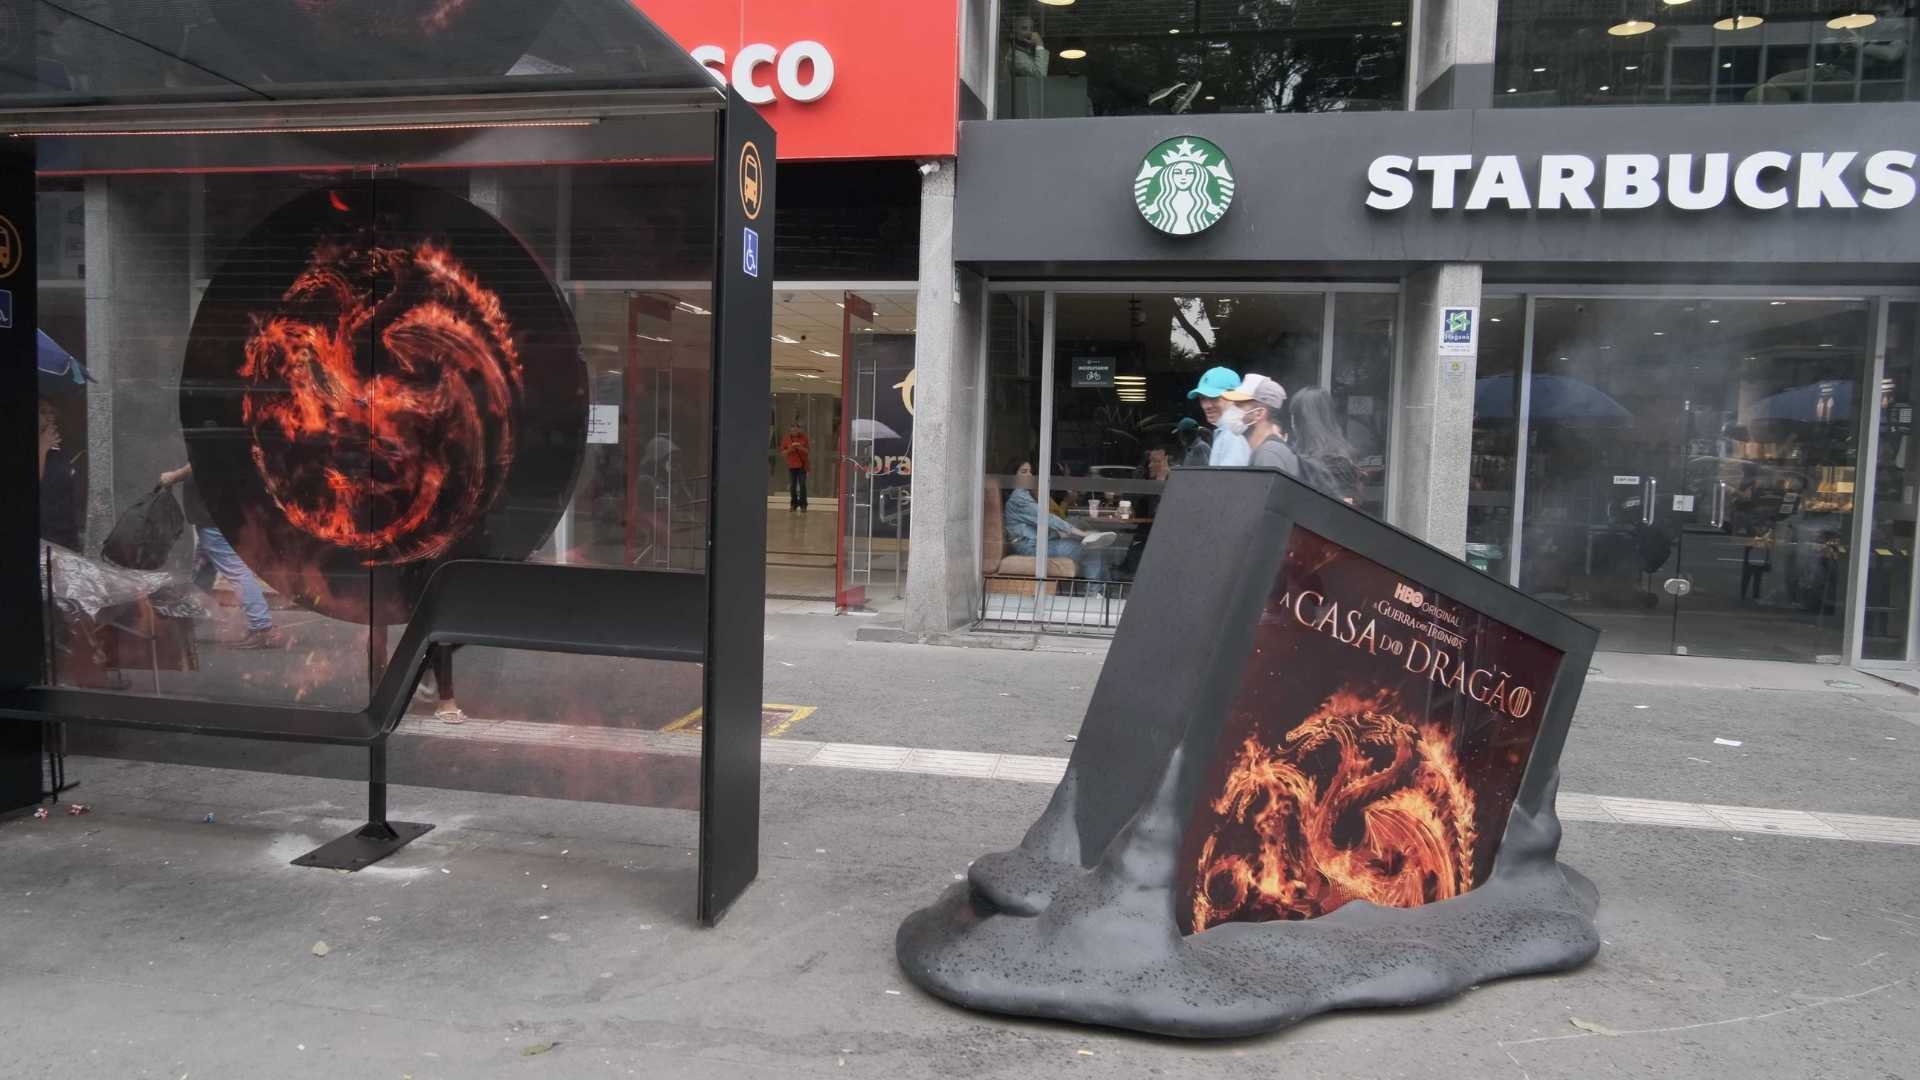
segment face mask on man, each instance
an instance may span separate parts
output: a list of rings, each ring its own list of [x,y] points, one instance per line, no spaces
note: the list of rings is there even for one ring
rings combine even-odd
[[[1223,410],[1218,423],[1216,427],[1220,430],[1236,436],[1244,436],[1250,426],[1244,410],[1239,405],[1230,405]]]

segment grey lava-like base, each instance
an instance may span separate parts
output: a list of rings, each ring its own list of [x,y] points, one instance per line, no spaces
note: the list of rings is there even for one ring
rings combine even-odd
[[[938,996],[970,1008],[1198,1038],[1240,1037],[1275,1031],[1334,1009],[1416,1005],[1444,999],[1486,980],[1576,968],[1598,952],[1596,889],[1584,878],[1554,861],[1560,834],[1549,785],[1543,811],[1515,807],[1490,880],[1463,896],[1413,909],[1389,909],[1357,901],[1313,921],[1233,922],[1183,937],[1175,922],[1174,865],[1181,830],[1171,779],[1179,772],[1177,751],[1160,790],[1113,842],[1098,866],[1084,870],[1073,853],[1071,811],[1076,778],[1071,772],[1020,850],[980,859],[969,879],[902,923],[896,942],[898,959],[912,982]]]

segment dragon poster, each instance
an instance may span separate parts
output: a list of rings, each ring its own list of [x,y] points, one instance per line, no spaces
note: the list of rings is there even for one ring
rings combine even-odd
[[[1386,907],[1413,907],[1461,895],[1486,881],[1545,712],[1545,697],[1564,658],[1558,650],[1304,529],[1295,529],[1257,628],[1252,651],[1183,839],[1176,909],[1182,933],[1196,933],[1226,921],[1310,920],[1358,899]]]

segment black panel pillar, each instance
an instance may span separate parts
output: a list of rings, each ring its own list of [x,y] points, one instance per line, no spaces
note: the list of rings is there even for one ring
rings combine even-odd
[[[40,680],[44,647],[38,583],[38,419],[34,143],[13,139],[0,153],[0,462],[37,462],[23,474],[33,480],[25,489],[6,492],[7,513],[0,516],[0,613],[0,692],[21,689]],[[0,724],[0,813],[31,804],[42,796],[41,724]],[[24,475],[10,464],[7,475]]]
[[[771,366],[775,142],[773,129],[748,105],[731,91],[719,130],[718,267],[715,280],[714,405],[710,539],[707,571],[710,600],[705,678],[698,915],[703,923],[714,924],[757,874],[766,528],[765,437]]]

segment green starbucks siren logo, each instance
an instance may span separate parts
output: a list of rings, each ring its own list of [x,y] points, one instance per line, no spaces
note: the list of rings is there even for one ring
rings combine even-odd
[[[1236,185],[1227,156],[1216,144],[1196,136],[1179,136],[1162,142],[1148,153],[1134,182],[1134,198],[1140,214],[1160,232],[1178,236],[1195,235],[1208,229],[1224,216],[1232,203]]]

